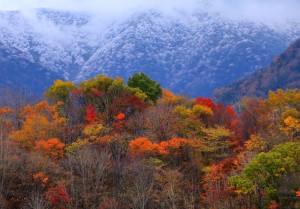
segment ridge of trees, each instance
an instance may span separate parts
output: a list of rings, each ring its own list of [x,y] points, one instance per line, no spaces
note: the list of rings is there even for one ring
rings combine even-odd
[[[0,208],[49,208],[53,209],[62,208],[106,209],[115,208],[178,208],[182,209],[201,208],[217,209],[236,208],[300,208],[300,89],[270,91],[267,99],[244,98],[237,113],[233,107],[215,103],[209,98],[200,97],[193,99],[174,94],[143,74],[136,74],[125,84],[122,78],[112,78],[101,75],[78,84],[65,81],[56,81],[45,93],[45,100],[29,104],[25,98],[14,99],[5,106],[0,106]]]

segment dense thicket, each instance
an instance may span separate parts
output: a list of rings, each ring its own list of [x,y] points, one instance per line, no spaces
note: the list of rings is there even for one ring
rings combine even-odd
[[[270,92],[268,99],[260,100],[245,98],[240,103],[238,115],[232,107],[214,103],[210,98],[202,98],[190,99],[183,96],[177,96],[165,89],[160,89],[160,85],[143,75],[135,76],[134,83],[139,85],[126,85],[120,77],[115,79],[101,75],[78,84],[58,80],[45,92],[45,100],[33,103],[28,102],[24,95],[1,103],[7,106],[0,106],[0,208],[35,208],[82,208],[86,209],[139,208],[217,209],[248,208],[300,208],[300,90],[291,90]],[[154,98],[152,90],[149,86],[156,87]]]

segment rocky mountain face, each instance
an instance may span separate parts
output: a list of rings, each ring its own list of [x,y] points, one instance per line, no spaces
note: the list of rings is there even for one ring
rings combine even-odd
[[[279,88],[284,89],[289,89],[300,88],[300,38],[286,49],[286,51],[279,55],[274,58],[270,66],[255,73],[247,77],[232,84],[227,87],[216,91],[216,98],[221,102],[230,103],[234,103],[243,97],[266,97],[270,90],[275,90]]]
[[[162,83],[163,87],[169,88],[177,93],[182,93],[192,96],[211,96],[214,89],[223,87],[257,70],[267,66],[274,56],[280,53],[294,40],[300,36],[300,24],[294,23],[283,25],[272,26],[245,20],[238,21],[225,18],[217,14],[205,13],[195,13],[191,15],[169,15],[154,11],[139,12],[111,22],[105,20],[92,15],[79,13],[44,9],[39,9],[31,11],[0,12],[0,75],[6,75],[0,77],[1,85],[8,83],[14,84],[14,80],[20,80],[20,85],[27,86],[31,89],[40,88],[40,82],[33,83],[25,79],[19,79],[30,75],[34,75],[40,78],[45,78],[48,82],[42,82],[43,86],[57,78],[61,78],[78,82],[101,73],[111,76],[120,76],[126,79],[136,72],[144,72],[154,79]],[[22,66],[21,63],[30,63],[30,67]],[[9,59],[14,60],[12,65],[1,63],[10,63]]]

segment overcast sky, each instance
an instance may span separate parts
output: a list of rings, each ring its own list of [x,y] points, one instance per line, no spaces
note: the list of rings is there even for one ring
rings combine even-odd
[[[105,15],[121,15],[138,10],[149,9],[156,9],[166,13],[173,13],[175,12],[188,13],[192,12],[196,9],[200,9],[208,11],[215,11],[220,13],[229,17],[238,18],[244,17],[247,18],[265,21],[276,21],[290,19],[295,19],[300,20],[300,0],[0,0],[0,10],[22,10],[36,8],[50,8],[66,10],[72,10],[95,13]]]

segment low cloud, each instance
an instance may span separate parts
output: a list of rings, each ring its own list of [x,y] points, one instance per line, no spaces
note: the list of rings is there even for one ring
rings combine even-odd
[[[247,19],[265,22],[282,22],[288,20],[293,20],[300,21],[300,0],[108,0],[110,1],[104,0],[0,0],[0,10],[23,10],[37,8],[48,8],[64,10],[71,10],[96,14],[105,18],[120,18],[125,15],[138,11],[153,9],[168,14],[189,14],[197,11],[216,12],[226,17],[237,19]]]
[[[226,0],[228,1],[222,0],[214,0],[210,2],[210,8],[215,11],[219,12],[224,15],[228,17],[234,18],[256,20],[264,22],[280,22],[288,20],[293,20],[300,21],[300,11],[299,13],[300,5],[300,0]]]

